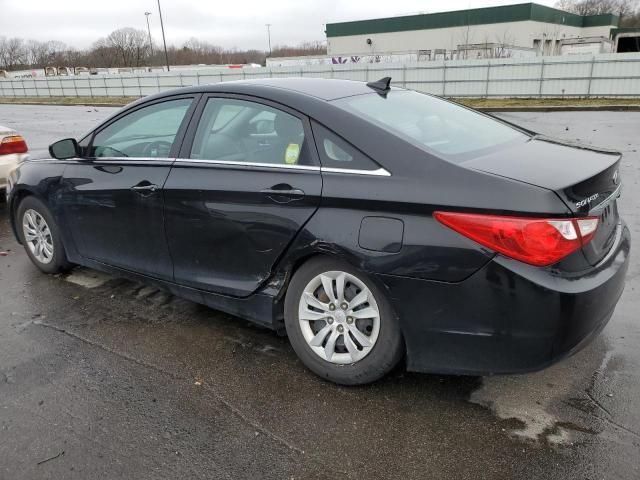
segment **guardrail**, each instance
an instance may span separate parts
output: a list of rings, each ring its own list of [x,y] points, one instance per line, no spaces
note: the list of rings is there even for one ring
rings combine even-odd
[[[441,61],[376,64],[316,65],[308,66],[186,71],[134,75],[128,74],[89,76],[51,77],[27,79],[0,79],[0,97],[52,97],[56,96],[93,97],[143,96],[179,87],[246,79],[289,77],[307,77],[336,78],[367,81],[391,75],[394,85],[448,97],[640,97],[640,53],[614,54],[479,60]]]

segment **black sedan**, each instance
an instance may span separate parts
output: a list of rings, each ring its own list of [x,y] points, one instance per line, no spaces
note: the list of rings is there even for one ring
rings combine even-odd
[[[630,235],[618,214],[616,200],[620,194],[619,153],[567,143],[544,137],[439,98],[389,86],[389,79],[371,83],[315,79],[271,79],[186,88],[144,98],[122,109],[80,140],[64,139],[50,146],[51,159],[24,161],[9,179],[8,198],[14,232],[37,268],[52,274],[79,264],[157,285],[183,297],[253,321],[286,335],[303,363],[316,374],[343,385],[376,381],[406,357],[406,367],[412,371],[483,375],[537,370],[581,348],[606,325],[622,292],[629,259]]]

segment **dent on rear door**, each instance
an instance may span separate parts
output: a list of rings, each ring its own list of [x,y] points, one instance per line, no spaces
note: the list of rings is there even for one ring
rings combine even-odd
[[[259,288],[270,276],[274,266],[303,226],[315,212],[320,202],[322,181],[309,130],[308,120],[280,105],[237,97],[204,97],[196,113],[198,120],[187,134],[179,158],[173,166],[164,188],[166,233],[174,267],[174,279],[178,283],[203,290],[245,298]],[[273,124],[256,129],[251,120],[263,118],[266,111],[274,118]],[[270,136],[263,133],[264,128],[274,130]],[[259,138],[253,143],[256,131]],[[228,111],[221,118],[224,107]]]
[[[165,186],[165,217],[167,237],[174,266],[174,278],[177,283],[209,291],[241,297],[251,294],[268,278],[274,265],[301,228],[314,213],[320,201],[321,179],[319,172],[254,170],[235,167],[191,164],[187,162],[179,162],[173,167]],[[285,183],[306,192],[304,197],[287,203],[278,203],[261,191],[272,186]]]

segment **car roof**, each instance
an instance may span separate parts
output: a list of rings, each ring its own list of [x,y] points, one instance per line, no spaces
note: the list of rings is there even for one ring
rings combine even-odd
[[[330,101],[345,97],[374,93],[375,90],[367,86],[366,82],[338,79],[289,77],[287,78],[268,78],[230,81],[182,88],[165,91],[142,99],[136,103],[178,94],[193,93],[231,93],[255,95],[276,100],[287,98],[292,101],[294,97],[325,101]],[[398,88],[392,87],[393,91]]]
[[[272,102],[301,113],[313,121],[338,134],[358,149],[375,160],[380,156],[387,158],[394,158],[400,150],[414,148],[402,138],[362,117],[337,106],[332,100],[361,95],[376,95],[380,93],[363,82],[339,79],[307,78],[287,78],[283,77],[232,81],[186,87],[165,91],[137,100],[104,121],[94,131],[121,115],[126,115],[128,110],[141,107],[151,102],[162,101],[168,98],[204,94],[218,94],[243,97],[252,97]],[[406,90],[391,86],[391,90]],[[409,159],[413,155],[404,155]]]
[[[363,82],[349,80],[337,79],[309,78],[292,77],[290,78],[268,78],[249,80],[243,80],[216,84],[214,88],[217,92],[221,89],[232,90],[240,86],[259,86],[276,88],[291,91],[329,101],[344,97],[369,93],[374,91]]]

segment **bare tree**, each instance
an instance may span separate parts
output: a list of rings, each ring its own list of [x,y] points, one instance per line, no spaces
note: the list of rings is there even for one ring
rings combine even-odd
[[[181,61],[188,64],[207,63],[223,63],[222,58],[223,49],[220,47],[205,41],[200,40],[196,38],[190,38],[183,46],[180,53]]]
[[[131,28],[122,28],[111,33],[105,38],[98,39],[88,50],[78,50],[57,41],[44,42],[33,40],[24,41],[21,39],[0,37],[0,69],[17,70],[30,68],[61,67],[138,67],[144,65],[162,64],[164,61],[162,49],[155,49],[156,53],[152,59],[147,35],[144,31]],[[206,64],[232,64],[265,63],[266,55],[264,51],[252,49],[242,50],[235,48],[224,48],[196,38],[192,38],[179,47],[169,45],[168,52],[170,62],[175,65]],[[326,55],[326,45],[320,41],[302,43],[296,46],[280,45],[273,49],[274,56]]]
[[[457,48],[459,50],[462,45],[461,53],[458,51],[458,55],[460,59],[467,59],[468,55],[468,50],[466,46],[470,45],[472,41],[472,36],[469,16],[468,13],[464,20],[464,29],[458,35]],[[453,51],[452,53],[452,60],[453,58]],[[445,57],[446,59],[446,52]]]
[[[67,48],[63,54],[63,60],[65,65],[73,67],[83,66],[85,56],[85,52],[78,50],[74,48]]]
[[[17,38],[10,38],[0,37],[0,67],[9,70],[24,64],[26,60],[26,49],[24,40]]]
[[[91,67],[104,67],[108,68],[118,65],[117,53],[113,47],[108,44],[105,38],[101,38],[94,43],[87,56],[87,65]]]
[[[502,35],[496,34],[495,37],[497,42],[497,46],[493,49],[493,58],[508,58],[512,56],[512,46],[515,45],[515,36],[510,33],[508,29],[502,31]]]
[[[113,31],[105,40],[106,46],[111,47],[116,54],[119,64],[126,67],[138,67],[144,64],[148,55],[149,47],[146,33],[142,30],[138,30],[133,28],[128,27]]]
[[[34,40],[30,40],[26,42],[26,56],[27,54],[26,62],[31,66],[37,66],[44,63],[47,63],[48,59],[48,52],[47,43]]]
[[[304,56],[311,55],[315,56],[327,54],[327,48],[325,43],[320,41],[314,41],[312,42],[304,42],[296,46],[284,46],[286,45],[275,46],[272,51],[272,57],[297,56]]]
[[[640,0],[558,0],[556,4],[556,8],[581,15],[590,15],[613,14],[618,15],[621,19],[622,24],[630,17],[637,20],[640,15]]]
[[[69,66],[67,61],[66,54],[70,47],[63,43],[58,41],[46,41],[47,55],[46,59],[41,66],[45,66],[49,65],[54,66]]]

